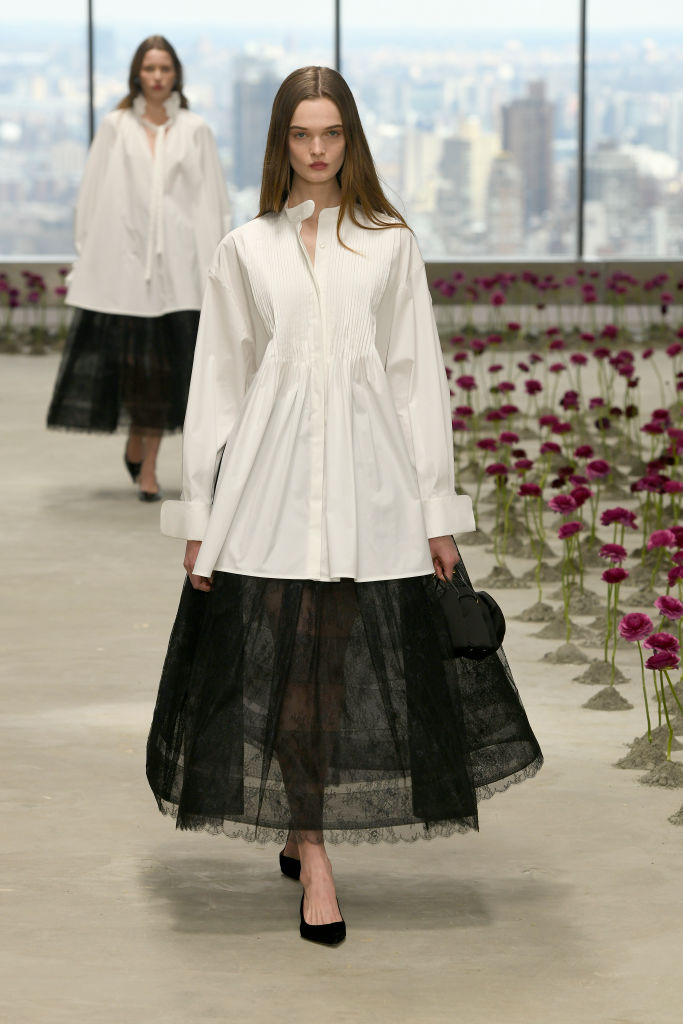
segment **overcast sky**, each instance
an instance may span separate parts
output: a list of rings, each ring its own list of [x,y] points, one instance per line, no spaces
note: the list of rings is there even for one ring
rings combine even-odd
[[[365,24],[375,27],[388,21],[394,27],[419,25],[423,29],[432,23],[436,32],[445,28],[480,29],[493,26],[497,29],[560,29],[575,26],[578,0],[430,0],[341,0],[342,18],[355,28]],[[156,25],[186,24],[190,21],[200,29],[202,24],[230,24],[251,25],[263,19],[289,23],[295,31],[297,22],[310,25],[332,24],[334,0],[252,0],[247,4],[229,0],[107,0],[93,0],[95,19],[104,24],[120,23]],[[590,25],[595,28],[630,29],[683,28],[683,4],[678,0],[588,0]],[[19,4],[4,4],[3,21],[23,22],[39,19],[46,22],[73,22],[84,18],[87,0],[24,0]]]

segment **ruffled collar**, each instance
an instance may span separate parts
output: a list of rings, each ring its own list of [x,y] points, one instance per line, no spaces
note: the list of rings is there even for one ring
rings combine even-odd
[[[170,95],[168,99],[163,102],[163,106],[167,115],[169,121],[175,120],[181,108],[181,101],[179,92],[175,89]],[[132,108],[135,115],[147,125],[156,128],[164,127],[164,125],[157,125],[147,120],[145,116],[146,110],[146,101],[143,94],[139,93],[133,100]]]

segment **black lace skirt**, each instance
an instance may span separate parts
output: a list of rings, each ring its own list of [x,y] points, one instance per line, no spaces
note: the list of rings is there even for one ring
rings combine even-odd
[[[543,760],[502,652],[481,662],[445,658],[443,637],[427,594],[431,577],[360,583],[349,580],[334,583],[256,578],[216,572],[213,592],[197,592],[185,583],[164,666],[147,748],[147,776],[161,812],[175,816],[179,829],[205,829],[251,840],[282,842],[287,829],[325,830],[327,840],[352,842],[424,838],[478,828],[477,801],[536,773]]]
[[[143,432],[170,432],[182,429],[186,407],[200,311],[186,310],[152,318],[109,314],[77,309],[72,320],[47,417],[47,426],[93,432],[110,432],[131,426]]]

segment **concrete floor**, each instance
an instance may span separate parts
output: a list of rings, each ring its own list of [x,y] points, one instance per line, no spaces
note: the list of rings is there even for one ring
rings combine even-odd
[[[0,1020],[9,1024],[198,1024],[211,1021],[388,1022],[504,1024],[672,1024],[681,1020],[681,908],[683,831],[666,822],[683,801],[683,792],[642,788],[635,774],[610,767],[626,743],[645,728],[635,685],[624,687],[636,709],[618,715],[579,708],[592,691],[569,681],[577,669],[543,665],[548,642],[529,637],[538,627],[511,622],[506,649],[548,763],[538,777],[481,806],[481,834],[397,847],[339,847],[331,849],[350,938],[337,951],[311,946],[297,937],[299,887],[277,873],[277,851],[209,836],[175,833],[172,822],[158,814],[144,777],[144,746],[162,660],[182,580],[182,546],[158,534],[158,508],[139,504],[121,463],[122,439],[45,432],[43,425],[57,357],[1,356],[0,361],[0,424],[2,447],[2,695],[1,734],[3,834]],[[160,476],[169,491],[179,482],[179,438],[163,443]],[[472,547],[467,563],[476,577],[487,573],[491,559]],[[532,603],[531,591],[499,594],[510,615],[512,602]]]

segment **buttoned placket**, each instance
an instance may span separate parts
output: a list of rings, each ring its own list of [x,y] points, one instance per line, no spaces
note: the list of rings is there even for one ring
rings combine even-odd
[[[311,442],[311,465],[309,503],[310,511],[307,558],[308,572],[313,579],[326,574],[322,559],[324,485],[324,448],[326,415],[327,331],[324,300],[329,256],[329,214],[334,211],[322,210],[319,215],[315,252],[315,267],[312,261],[301,236],[302,222],[315,211],[313,201],[306,201],[296,210],[297,218],[295,226],[299,243],[315,288],[318,306],[318,322],[311,324],[309,337],[311,364],[311,411],[312,419]]]

